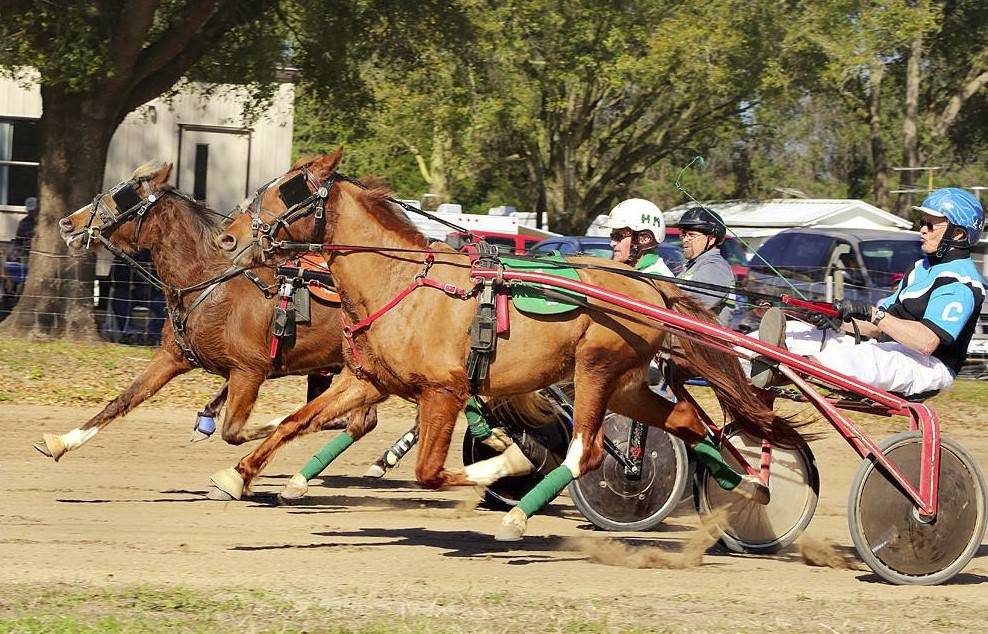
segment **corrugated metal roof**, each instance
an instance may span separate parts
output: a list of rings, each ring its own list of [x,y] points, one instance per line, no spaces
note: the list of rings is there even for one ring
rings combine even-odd
[[[912,226],[910,222],[864,201],[855,199],[773,199],[764,201],[753,200],[704,203],[719,213],[730,227],[793,227],[823,225],[851,228],[867,228],[908,229]],[[667,223],[674,224],[692,204],[676,206],[665,213]]]

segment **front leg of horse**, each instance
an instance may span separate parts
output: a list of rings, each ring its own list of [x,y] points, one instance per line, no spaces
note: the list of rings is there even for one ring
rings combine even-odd
[[[346,370],[332,386],[318,397],[287,417],[256,449],[244,457],[236,466],[219,471],[211,477],[213,488],[210,492],[211,499],[239,499],[251,482],[270,460],[280,447],[298,436],[316,431],[324,424],[356,408],[368,407],[381,401],[388,396],[369,383],[358,379]]]
[[[189,371],[192,367],[177,350],[169,350],[170,346],[159,348],[154,354],[148,365],[127,389],[112,400],[96,415],[80,427],[61,435],[44,433],[43,440],[33,445],[39,452],[57,461],[68,451],[79,448],[114,420],[126,414],[155,394],[173,378]]]
[[[225,382],[221,389],[201,411],[197,415],[196,424],[193,430],[191,442],[195,443],[208,439],[215,432],[215,420],[218,416],[220,411],[227,400],[229,383]]]
[[[301,499],[306,495],[308,487],[308,481],[322,473],[329,465],[333,461],[355,442],[375,428],[378,423],[376,406],[351,412],[345,431],[331,440],[310,459],[297,474],[293,476],[278,495],[279,501],[286,503],[292,503]]]
[[[599,466],[603,459],[602,421],[605,413],[608,397],[616,381],[617,370],[609,368],[606,358],[596,358],[592,355],[585,354],[581,364],[579,356],[575,376],[576,398],[574,404],[574,424],[572,441],[562,464],[550,472],[505,515],[494,536],[496,541],[518,541],[522,539],[527,529],[528,520],[555,499],[569,483]]]
[[[449,485],[467,485],[474,484],[461,472],[445,471],[444,465],[448,452],[454,427],[458,416],[465,403],[466,399],[445,390],[434,390],[420,396],[418,401],[420,430],[419,450],[416,468],[416,478],[424,486],[437,489]]]

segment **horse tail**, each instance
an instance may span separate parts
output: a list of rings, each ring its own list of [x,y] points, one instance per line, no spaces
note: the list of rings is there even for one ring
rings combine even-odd
[[[759,394],[749,382],[736,356],[725,351],[705,345],[691,338],[677,336],[677,341],[681,345],[688,370],[692,375],[704,378],[712,388],[725,415],[747,432],[757,437],[763,438],[779,446],[792,447],[801,439],[792,420],[778,415],[759,398]],[[683,294],[681,290],[672,284],[661,283],[656,285],[671,310],[703,322],[718,323],[715,315],[696,300]]]
[[[498,423],[504,425],[516,425],[541,426],[555,422],[558,418],[559,412],[554,401],[540,391],[539,391],[489,399],[487,406]]]

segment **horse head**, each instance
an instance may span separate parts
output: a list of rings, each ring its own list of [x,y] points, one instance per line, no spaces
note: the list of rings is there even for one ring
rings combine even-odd
[[[129,179],[118,184],[106,192],[98,194],[92,202],[60,220],[59,225],[60,235],[70,248],[82,250],[95,248],[103,240],[109,241],[118,247],[132,252],[138,249],[137,240],[141,223],[146,213],[162,198],[161,193],[165,190],[172,167],[171,163],[151,162],[138,167]]]
[[[237,264],[259,264],[276,250],[276,242],[282,240],[320,242],[331,233],[334,220],[329,201],[335,174],[343,156],[343,147],[330,154],[323,154],[297,161],[288,172],[276,178],[261,188],[244,205],[244,211],[232,221],[218,241],[219,247]]]

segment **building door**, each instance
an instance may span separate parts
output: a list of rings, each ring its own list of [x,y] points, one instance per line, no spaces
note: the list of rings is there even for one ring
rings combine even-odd
[[[226,214],[243,201],[247,194],[251,139],[249,130],[241,128],[226,128],[215,126],[199,126],[180,124],[179,156],[176,180],[176,187],[199,200],[203,200],[212,208]]]

